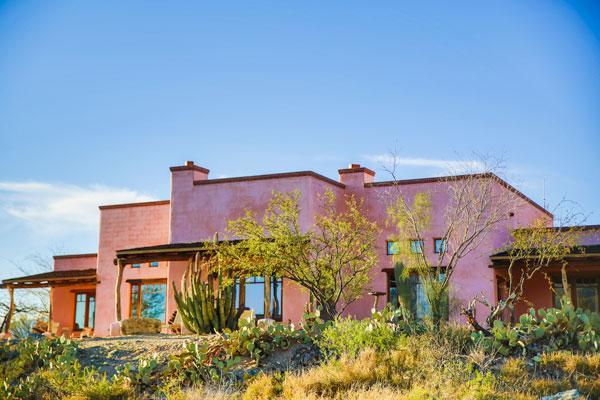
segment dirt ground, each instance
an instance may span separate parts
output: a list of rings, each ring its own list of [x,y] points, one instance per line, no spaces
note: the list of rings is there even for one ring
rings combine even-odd
[[[80,341],[78,358],[83,366],[94,366],[109,376],[115,375],[117,369],[128,363],[137,366],[139,357],[151,357],[154,353],[160,364],[166,364],[171,355],[176,355],[184,351],[184,344],[189,341],[206,340],[211,340],[211,336],[152,334],[138,335],[104,338],[85,338]],[[261,360],[259,367],[252,359],[245,360],[238,366],[241,372],[254,374],[260,371],[283,371],[300,369],[315,364],[320,356],[315,346],[303,344],[295,344],[288,350],[277,352]]]
[[[114,374],[117,368],[129,362],[136,366],[139,357],[150,357],[155,353],[160,362],[167,362],[169,355],[183,352],[185,341],[202,340],[198,336],[186,335],[146,334],[148,335],[138,335],[104,338],[86,338],[81,340],[79,358],[82,366],[94,366],[107,373],[109,376]]]

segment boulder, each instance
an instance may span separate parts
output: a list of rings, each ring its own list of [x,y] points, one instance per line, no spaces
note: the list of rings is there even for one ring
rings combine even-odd
[[[560,392],[553,395],[547,396],[542,397],[541,400],[577,400],[583,398],[583,397],[579,392],[577,389],[571,389],[571,390]]]

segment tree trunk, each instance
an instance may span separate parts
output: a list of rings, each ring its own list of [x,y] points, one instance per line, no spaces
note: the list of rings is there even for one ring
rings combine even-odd
[[[271,307],[271,277],[267,275],[267,276],[264,277],[264,318],[272,318]]]
[[[328,302],[324,301],[322,302],[318,302],[318,306],[320,307],[320,318],[324,321],[330,321],[334,319],[337,315],[336,303]]]

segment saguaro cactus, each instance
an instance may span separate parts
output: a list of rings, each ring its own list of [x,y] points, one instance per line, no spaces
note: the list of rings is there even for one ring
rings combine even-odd
[[[187,329],[198,334],[203,333],[220,332],[226,328],[235,329],[243,310],[243,304],[240,304],[240,308],[236,310],[236,285],[232,278],[231,273],[227,273],[228,282],[224,282],[224,277],[219,267],[215,276],[211,271],[202,271],[199,253],[189,264],[182,278],[180,293],[173,281],[174,296],[183,322]],[[244,285],[244,281],[240,279],[240,285]],[[203,279],[203,272],[206,277],[206,283]]]

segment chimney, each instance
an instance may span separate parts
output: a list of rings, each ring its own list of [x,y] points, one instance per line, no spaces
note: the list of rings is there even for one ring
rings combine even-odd
[[[348,186],[363,186],[367,183],[372,183],[374,180],[375,172],[365,167],[361,167],[361,164],[351,163],[348,168],[340,169],[338,170],[339,174],[339,181],[344,184]]]
[[[192,186],[194,181],[207,180],[208,178],[209,170],[205,168],[195,165],[193,161],[186,161],[184,165],[180,166],[175,166],[170,168],[171,173],[172,185],[177,184],[178,187],[181,184]]]

